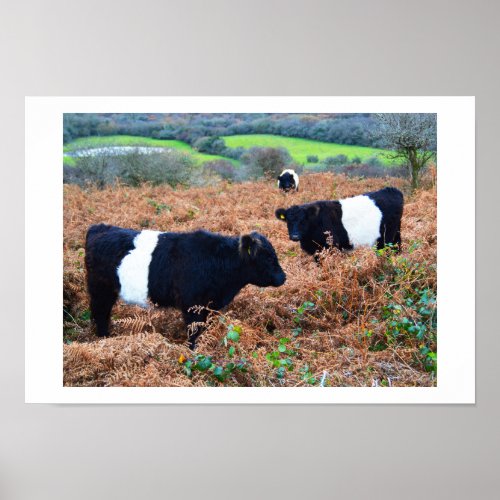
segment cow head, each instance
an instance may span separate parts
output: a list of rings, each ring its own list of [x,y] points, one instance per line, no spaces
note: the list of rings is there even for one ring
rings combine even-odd
[[[277,178],[278,182],[278,187],[282,190],[286,192],[297,189],[298,185],[298,177],[294,170],[288,169],[282,172]]]
[[[240,237],[239,248],[241,257],[245,263],[250,283],[262,287],[273,286],[277,287],[285,284],[286,276],[280,265],[275,251],[271,243],[262,235],[256,232],[251,233]]]
[[[315,224],[315,220],[319,213],[320,207],[316,204],[308,204],[310,205],[293,206],[288,209],[281,208],[276,210],[275,215],[280,220],[287,223],[289,238],[293,241],[301,241],[310,231],[311,227]]]

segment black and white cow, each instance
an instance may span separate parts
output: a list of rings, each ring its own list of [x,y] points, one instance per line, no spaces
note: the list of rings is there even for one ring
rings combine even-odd
[[[229,237],[201,230],[188,233],[161,232],[148,230],[139,231],[102,224],[91,226],[87,232],[85,261],[91,313],[97,327],[98,337],[107,336],[111,310],[118,297],[128,303],[147,307],[149,301],[160,306],[177,308],[182,311],[190,339],[190,347],[194,349],[197,337],[201,334],[201,328],[188,328],[194,322],[205,322],[208,313],[205,309],[200,312],[189,310],[194,306],[205,306],[218,310],[229,304],[245,285],[252,284],[261,287],[278,287],[284,284],[286,276],[279,264],[274,248],[264,236],[256,232],[238,237]]]
[[[333,240],[333,245],[342,250],[347,250],[362,246],[372,246],[376,244],[379,250],[387,244],[394,244],[400,250],[401,241],[400,228],[404,202],[402,193],[396,188],[388,187],[377,191],[371,192],[349,198],[332,201],[318,201],[302,205],[296,205],[287,209],[279,208],[275,213],[277,218],[287,223],[290,240],[300,241],[301,248],[312,256],[316,251],[329,247],[328,240],[329,235]]]
[[[285,192],[292,190],[299,191],[299,177],[293,169],[287,169],[282,171],[278,178],[278,188]]]

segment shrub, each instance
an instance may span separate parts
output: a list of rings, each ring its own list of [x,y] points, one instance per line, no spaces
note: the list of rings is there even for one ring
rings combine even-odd
[[[77,184],[81,186],[92,185],[101,188],[114,183],[118,180],[128,186],[138,186],[147,181],[153,185],[168,184],[174,187],[179,184],[188,186],[196,170],[196,166],[191,155],[174,150],[145,155],[137,151],[122,155],[101,154],[94,156],[87,156],[77,157],[74,168],[65,164],[63,171],[63,182]]]
[[[365,163],[359,163],[359,157],[354,158],[353,161],[349,162],[347,156],[343,155],[336,155],[338,156],[325,158],[322,163],[308,168],[308,173],[315,173],[330,172],[338,174],[344,174],[350,177],[354,177],[377,178],[389,176],[393,177],[408,178],[408,169],[402,165],[384,165],[379,157],[373,156],[367,159]]]
[[[345,174],[350,177],[378,178],[387,176],[404,178],[408,177],[408,170],[403,166],[386,166],[382,165],[358,164],[352,164],[340,167],[334,167],[332,171],[336,173],[340,173]]]
[[[193,147],[199,151],[204,152],[210,154],[220,154],[224,151],[225,147],[224,140],[216,136],[205,136],[198,139],[193,143]]]
[[[246,164],[242,163],[239,168],[235,170],[235,177],[234,179],[236,182],[253,181],[258,179],[264,177],[264,173],[262,168],[258,165],[253,163],[251,164]]]
[[[339,166],[348,164],[349,161],[347,156],[343,154],[338,154],[340,155],[326,157],[323,161],[324,164],[328,166]]]
[[[323,163],[320,163],[309,167],[308,168],[306,173],[321,173],[333,171],[334,167]]]
[[[284,167],[291,163],[292,159],[288,151],[284,148],[261,148],[255,147],[248,150],[241,158],[242,163],[262,170],[264,175],[273,178],[280,174]]]
[[[231,162],[227,160],[215,160],[208,162],[204,163],[203,168],[204,172],[208,174],[212,173],[216,174],[225,180],[233,180],[235,176],[235,169]]]
[[[300,164],[294,163],[290,163],[292,164],[286,165],[286,168],[291,169],[293,169],[296,173],[300,175],[301,174],[304,172],[304,166]]]
[[[376,167],[380,167],[384,166],[384,165],[378,156],[372,156],[367,159],[366,159],[364,163],[367,165]]]
[[[308,155],[307,158],[307,162],[310,163],[318,163],[319,159],[317,155]]]
[[[77,167],[75,167],[64,164],[63,167],[63,184],[77,184],[82,187],[83,187],[81,176],[81,170]]]
[[[246,151],[245,148],[241,147],[235,148],[229,148],[227,146],[221,154],[223,156],[234,159],[239,160]]]
[[[77,157],[75,160],[75,166],[64,165],[63,170],[63,182],[77,184],[84,188],[87,185],[94,185],[100,188],[113,183],[116,178],[119,177],[120,166],[117,157],[100,155],[94,156]]]
[[[167,184],[175,188],[178,184],[186,186],[189,182],[193,175],[196,167],[192,156],[187,153],[181,152],[174,150],[170,150],[161,153],[148,155],[130,154],[122,157],[123,167],[120,177],[125,184],[133,186],[137,186],[143,183],[148,182],[154,185]]]

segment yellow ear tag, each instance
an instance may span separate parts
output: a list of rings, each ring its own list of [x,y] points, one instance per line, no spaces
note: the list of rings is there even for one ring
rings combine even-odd
[[[282,214],[281,213],[280,218],[284,220],[285,218],[286,217]]]

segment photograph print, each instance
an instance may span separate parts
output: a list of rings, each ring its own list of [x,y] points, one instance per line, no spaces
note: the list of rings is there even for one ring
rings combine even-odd
[[[63,351],[63,387],[144,387],[335,388],[340,387],[433,388],[438,386],[437,188],[438,152],[437,113],[351,113],[330,111],[322,113],[155,112],[65,113],[62,118],[63,220],[63,323],[59,341]]]

